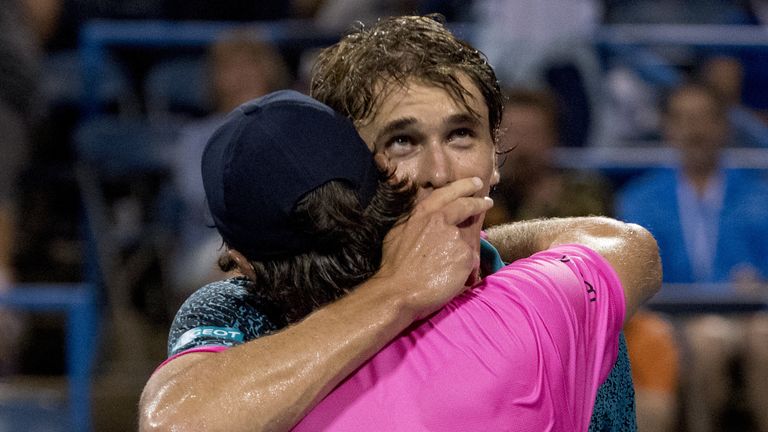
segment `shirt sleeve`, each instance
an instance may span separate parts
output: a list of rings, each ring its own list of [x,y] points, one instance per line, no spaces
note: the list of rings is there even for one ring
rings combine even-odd
[[[278,325],[268,318],[265,306],[261,299],[248,290],[246,281],[239,279],[231,279],[212,283],[198,290],[187,299],[176,314],[169,333],[168,346],[168,358],[187,351],[204,347],[231,347],[255,339],[278,329]]]
[[[617,274],[608,262],[599,254],[586,246],[573,244],[559,246],[534,255],[531,259],[535,261],[543,261],[548,266],[552,265],[552,270],[547,273],[553,276],[544,287],[550,291],[547,295],[554,303],[541,301],[539,312],[549,317],[554,326],[565,325],[562,334],[570,335],[571,339],[566,341],[570,349],[575,349],[583,354],[580,358],[587,359],[586,368],[590,368],[585,379],[594,374],[601,384],[607,377],[616,360],[618,349],[618,338],[622,328],[626,312],[624,291]],[[555,318],[562,313],[562,319]]]
[[[536,364],[541,366],[530,373],[530,378],[553,387],[567,395],[568,412],[574,413],[573,425],[588,425],[598,388],[605,381],[617,359],[620,333],[625,313],[625,298],[619,278],[608,262],[596,252],[582,245],[562,245],[514,262],[484,280],[488,287],[479,294],[503,317],[509,334],[513,335],[510,344],[519,339],[528,341],[524,346],[536,353]]]

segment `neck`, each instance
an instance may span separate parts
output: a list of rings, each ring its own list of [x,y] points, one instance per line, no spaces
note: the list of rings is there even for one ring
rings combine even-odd
[[[715,176],[715,169],[711,169],[706,171],[691,171],[685,172],[685,176],[691,184],[697,196],[703,196],[708,186]]]

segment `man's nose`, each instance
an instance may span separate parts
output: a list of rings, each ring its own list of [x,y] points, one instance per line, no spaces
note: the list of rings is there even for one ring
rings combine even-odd
[[[445,186],[454,180],[452,162],[444,147],[437,143],[433,143],[427,147],[419,174],[420,182],[419,186],[422,188],[433,189],[439,188]]]

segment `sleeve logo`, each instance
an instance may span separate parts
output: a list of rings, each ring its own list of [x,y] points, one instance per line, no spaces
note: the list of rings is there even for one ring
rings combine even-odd
[[[243,333],[237,329],[233,328],[223,327],[204,326],[191,329],[180,336],[173,348],[174,351],[191,343],[197,340],[209,340],[216,341],[229,346],[238,344],[243,342],[244,338]]]

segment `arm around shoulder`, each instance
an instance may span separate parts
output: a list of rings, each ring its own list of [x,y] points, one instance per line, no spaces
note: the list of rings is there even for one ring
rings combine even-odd
[[[512,261],[558,245],[572,243],[581,244],[594,250],[606,259],[616,272],[623,286],[626,302],[626,321],[646,301],[652,297],[661,287],[661,262],[657,244],[650,232],[641,226],[604,217],[576,217],[533,220],[502,225],[488,230],[489,239],[499,250],[506,261]]]
[[[288,430],[341,381],[415,320],[429,315],[466,289],[464,285],[473,269],[474,257],[472,246],[463,240],[456,225],[473,215],[486,210],[490,204],[481,198],[470,197],[482,186],[468,180],[455,182],[436,191],[420,203],[407,220],[393,228],[384,241],[381,268],[374,276],[338,300],[317,310],[298,323],[272,335],[259,338],[216,354],[189,354],[175,359],[156,372],[145,388],[140,407],[141,431],[223,430],[228,431]]]
[[[413,318],[402,313],[403,303],[388,280],[377,279],[363,284],[347,296],[310,314],[306,319],[275,334],[262,337],[218,353],[190,353],[172,360],[156,371],[145,386],[139,408],[140,431],[287,431],[338,383],[410,323]]]
[[[662,273],[660,256],[657,244],[651,233],[640,225],[622,222],[607,218],[597,218],[593,225],[568,233],[555,240],[552,245],[568,243],[579,243],[589,247],[603,256],[611,265],[616,272],[623,286],[626,303],[626,323],[639,307],[657,293],[661,286]]]

